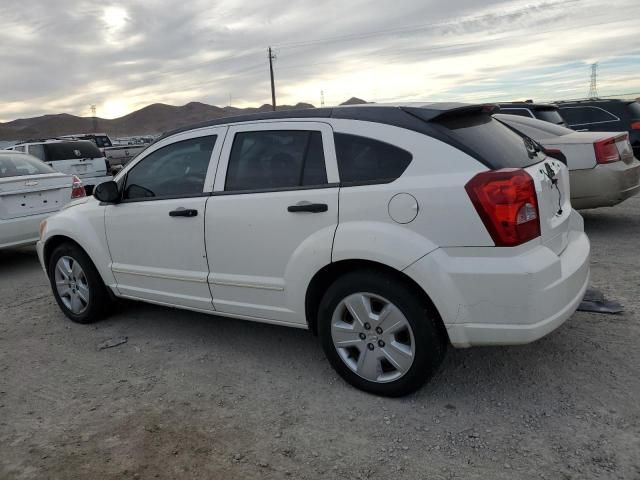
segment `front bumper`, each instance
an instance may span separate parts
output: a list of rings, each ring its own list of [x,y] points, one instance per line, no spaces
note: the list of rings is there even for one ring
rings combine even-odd
[[[570,171],[570,186],[572,206],[577,209],[584,209],[615,205],[640,192],[640,161],[634,160],[630,165],[620,161],[609,164],[602,164],[590,169]]]
[[[514,247],[512,250],[493,247],[477,247],[438,249],[407,268],[405,272],[422,286],[432,299],[442,318],[453,346],[458,347],[523,344],[537,340],[557,328],[574,313],[582,299],[588,285],[590,273],[590,243],[583,230],[581,217],[574,211],[566,248],[558,255],[544,245]]]
[[[38,258],[41,266],[45,273],[46,274],[47,273],[47,269],[45,264],[44,255],[44,242],[43,242],[39,240],[36,244],[36,249]]]

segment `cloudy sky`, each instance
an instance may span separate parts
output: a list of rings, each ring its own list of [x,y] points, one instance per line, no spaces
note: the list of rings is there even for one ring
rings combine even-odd
[[[590,63],[599,62],[598,85],[600,95],[640,92],[640,0],[451,0],[145,0],[97,1],[81,0],[24,0],[0,3],[0,121],[57,112],[88,115],[90,104],[96,104],[99,117],[113,118],[154,102],[180,105],[194,100],[218,105],[253,106],[271,102],[266,47],[272,44],[276,53],[275,69],[278,103],[309,102],[319,106],[321,90],[328,106],[356,96],[372,101],[448,100],[481,101],[525,99],[547,100],[585,97],[588,89]]]

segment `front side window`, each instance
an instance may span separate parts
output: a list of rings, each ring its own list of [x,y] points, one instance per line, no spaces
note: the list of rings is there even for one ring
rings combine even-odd
[[[273,130],[269,131],[253,131],[235,133],[227,170],[225,186],[225,191],[238,191],[292,188],[304,186],[320,186],[327,183],[326,171],[321,131],[288,130]]]
[[[411,153],[387,143],[365,137],[341,133],[334,134],[338,166],[341,183],[388,183],[398,178],[406,170],[412,159]]]
[[[217,136],[213,135],[186,140],[168,145],[155,151],[140,161],[127,173],[123,195],[123,199],[160,198],[187,196],[195,196],[203,193],[204,184],[212,153]]]

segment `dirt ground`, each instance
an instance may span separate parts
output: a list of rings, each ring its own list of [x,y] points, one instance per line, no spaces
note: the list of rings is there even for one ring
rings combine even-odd
[[[583,213],[593,249],[592,285],[625,305],[626,313],[613,316],[578,312],[558,330],[534,344],[518,347],[450,350],[437,376],[416,394],[400,399],[379,398],[357,391],[338,378],[324,358],[318,341],[309,332],[185,312],[142,304],[128,304],[109,320],[90,326],[71,324],[57,308],[32,248],[0,252],[0,479],[80,478],[311,479],[453,479],[535,478],[540,479],[640,479],[640,254],[640,197],[616,207]],[[127,343],[99,351],[100,343],[126,335]]]

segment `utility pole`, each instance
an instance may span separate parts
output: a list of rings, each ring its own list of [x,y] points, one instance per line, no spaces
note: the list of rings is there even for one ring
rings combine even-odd
[[[92,121],[93,133],[97,133],[97,124],[96,109],[96,105],[94,104],[90,106],[90,108],[92,115]]]
[[[324,92],[322,89],[320,93],[321,95],[321,107],[324,107],[325,105]]]
[[[272,48],[268,46],[268,55],[270,71],[271,88],[272,104],[272,108],[274,112],[276,109],[276,103],[275,88],[273,68],[273,61],[276,57],[272,52]]]
[[[590,85],[588,94],[587,98],[592,99],[598,97],[597,84],[597,68],[598,64],[594,62],[591,66],[591,72]]]

